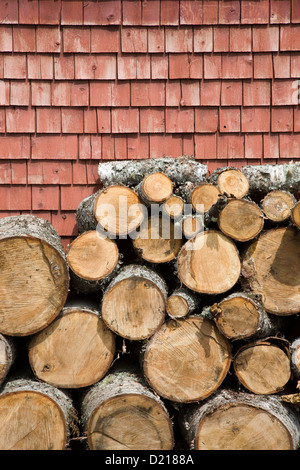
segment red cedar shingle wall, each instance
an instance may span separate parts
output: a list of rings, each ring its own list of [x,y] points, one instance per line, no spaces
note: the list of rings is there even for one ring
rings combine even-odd
[[[63,238],[65,244],[76,234],[75,211],[81,200],[98,188],[97,162],[115,159],[132,159],[191,154],[208,166],[210,170],[230,164],[235,166],[263,163],[277,163],[300,160],[300,113],[298,103],[298,80],[300,76],[300,0],[164,0],[134,1],[0,0],[0,216],[30,212],[50,220]]]

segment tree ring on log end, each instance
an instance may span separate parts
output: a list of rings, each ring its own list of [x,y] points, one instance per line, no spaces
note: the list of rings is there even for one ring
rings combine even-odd
[[[209,396],[220,386],[228,372],[231,362],[231,348],[227,339],[222,335],[211,321],[200,316],[193,315],[183,320],[179,319],[167,321],[149,341],[143,359],[144,375],[149,384],[158,394],[166,399],[176,402],[193,402],[201,400]]]
[[[173,446],[173,433],[170,423],[169,417],[160,404],[153,399],[142,394],[129,393],[125,393],[108,399],[102,403],[95,409],[90,418],[88,425],[88,436],[90,450],[170,450]]]
[[[248,193],[249,189],[249,183],[248,179],[240,170],[236,169],[228,169],[220,173],[217,179],[217,185],[221,193],[225,193],[229,196],[233,196],[240,199],[244,197]]]
[[[48,396],[40,392],[34,391],[16,391],[3,394],[0,398],[0,419],[1,423],[0,438],[0,450],[64,450],[66,443],[66,423],[64,415],[60,407]]]
[[[61,253],[44,240],[30,236],[13,236],[0,240],[0,332],[13,336],[23,336],[32,334],[44,328],[54,320],[64,306],[68,294],[69,284],[69,274],[67,264]]]
[[[267,218],[275,222],[282,222],[288,219],[291,215],[291,211],[295,203],[295,199],[293,195],[285,191],[273,190],[266,195],[263,200],[262,205],[263,210]]]
[[[298,201],[295,205],[292,210],[291,217],[294,224],[296,225],[299,230],[300,228],[300,201]]]
[[[209,294],[217,294],[226,292],[235,285],[238,280],[240,275],[241,265],[237,249],[233,241],[222,233],[215,230],[209,230],[200,233],[195,237],[187,241],[181,249],[177,259],[178,271],[178,275],[180,279],[188,288],[197,292]]]
[[[218,219],[218,225],[220,229],[224,234],[237,241],[246,242],[256,237],[260,233],[263,228],[264,222],[263,214],[259,207],[253,202],[241,199],[231,199],[220,213]]]
[[[145,177],[142,183],[142,192],[146,199],[150,202],[158,203],[164,201],[169,198],[172,194],[173,190],[173,184],[168,176],[160,172],[156,172],[148,175]]]
[[[114,240],[109,238],[95,230],[96,231],[87,231],[77,237],[70,245],[67,254],[67,258],[70,269],[80,278],[92,281],[96,281],[104,278],[111,274],[118,262],[119,258],[119,254],[118,247]]]

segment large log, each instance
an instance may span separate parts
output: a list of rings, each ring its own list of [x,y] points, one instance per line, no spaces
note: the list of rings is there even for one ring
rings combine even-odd
[[[210,309],[215,322],[221,333],[231,341],[253,338],[266,337],[277,334],[279,323],[279,317],[275,316],[270,317],[265,311],[260,300],[249,294],[250,293],[237,292],[226,297],[219,302],[212,305]]]
[[[294,206],[291,212],[291,219],[294,225],[299,229],[300,229],[300,201],[298,201]]]
[[[220,212],[218,218],[218,227],[224,234],[236,241],[245,242],[254,238],[262,231],[264,224],[264,216],[258,205],[251,201],[244,199],[230,199],[227,204]]]
[[[299,416],[295,409],[290,407],[277,396],[263,396],[229,390],[219,390],[213,397],[209,397],[204,403],[187,406],[181,411],[180,422],[181,431],[187,443],[191,449],[200,450],[297,450],[300,443],[300,425]]]
[[[289,191],[292,193],[299,191],[300,171],[300,163],[289,163],[285,164],[263,165],[250,165],[244,166],[240,169],[247,178],[249,182],[249,193],[262,193],[266,194],[273,190],[280,190]]]
[[[66,255],[70,271],[71,287],[78,292],[88,293],[102,291],[117,273],[122,263],[122,256],[119,252],[118,246],[116,242],[100,231],[96,230],[90,230],[76,237],[68,247]]]
[[[192,315],[184,319],[169,319],[148,341],[144,348],[142,359],[145,378],[153,390],[160,396],[173,402],[184,403],[202,400],[216,391],[224,380],[231,364],[231,347],[229,341],[221,334],[212,321],[200,315]]]
[[[103,320],[110,329],[120,336],[132,340],[141,340],[149,337],[157,331],[164,322],[166,313],[167,291],[167,287],[163,278],[151,268],[135,264],[131,264],[122,268],[118,274],[108,286],[104,293],[102,303],[101,311]]]
[[[153,393],[138,373],[130,368],[124,369],[116,366],[105,378],[87,390],[82,398],[81,409],[82,425],[87,435],[90,450],[173,450],[174,440],[172,423],[167,410],[160,397]]]
[[[179,253],[177,259],[178,277],[185,286],[194,291],[205,294],[220,294],[225,292],[232,288],[237,282],[240,276],[241,265],[239,255],[236,247],[233,241],[222,233],[215,230],[208,230],[198,234],[194,238],[189,240],[184,244]]]
[[[44,328],[56,318],[65,303],[69,288],[69,272],[65,254],[62,246],[60,237],[48,221],[31,215],[21,215],[0,219],[0,333],[12,336],[24,336],[32,334]]]
[[[66,305],[58,317],[46,328],[32,337],[28,346],[29,363],[34,374],[38,379],[59,388],[70,389],[75,389],[89,386],[102,378],[110,368],[115,354],[115,334],[106,327],[96,306],[91,305],[85,298],[83,302],[74,302]]]
[[[14,363],[17,356],[17,350],[14,338],[6,336],[0,334],[0,385],[2,384],[8,375],[12,366]]]
[[[291,370],[289,348],[285,341],[274,338],[268,338],[242,346],[236,353],[233,359],[233,367],[236,375],[240,383],[249,391],[256,394],[268,395],[277,393],[283,390],[291,377]]]
[[[267,312],[272,314],[285,316],[300,312],[300,265],[298,261],[300,256],[300,234],[298,230],[290,227],[282,227],[265,231],[260,234],[257,240],[252,243],[244,252],[242,256],[242,274],[241,281],[245,289],[261,296],[264,307]]]
[[[162,172],[178,185],[189,181],[198,183],[205,180],[207,173],[207,166],[196,161],[193,157],[183,156],[184,157],[172,158],[172,157],[145,159],[130,161],[116,161],[100,163],[98,167],[98,173],[100,178],[100,182],[105,186],[113,184],[122,184],[131,187],[137,186],[148,174],[156,172]]]
[[[69,443],[70,439],[73,435],[78,435],[78,417],[72,400],[66,392],[44,383],[39,382],[32,379],[18,378],[4,383],[0,390],[0,418],[1,422],[0,435],[0,450],[65,450]]]
[[[140,226],[145,217],[147,210],[143,205],[138,195],[133,189],[120,185],[113,185],[96,192],[84,199],[77,208],[76,217],[79,233],[91,230],[96,230],[103,231],[108,234],[111,238],[126,237]]]

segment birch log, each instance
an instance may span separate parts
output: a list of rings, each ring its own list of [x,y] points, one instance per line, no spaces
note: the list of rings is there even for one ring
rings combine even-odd
[[[251,201],[244,199],[230,199],[227,204],[220,212],[218,218],[218,225],[220,230],[226,235],[236,241],[245,242],[254,238],[262,231],[264,224],[264,216],[258,205]]]
[[[14,338],[6,336],[0,334],[0,386],[4,382],[17,356],[17,351],[16,344]]]
[[[70,440],[73,435],[78,435],[78,417],[72,400],[68,394],[61,390],[44,383],[29,379],[18,378],[4,383],[0,390],[0,418],[1,422],[0,435],[0,450],[65,450]]]
[[[299,229],[300,229],[300,201],[298,201],[294,206],[291,212],[291,219],[294,225]]]
[[[115,366],[111,372],[102,380],[88,389],[82,398],[81,409],[83,428],[87,434],[89,447],[92,450],[173,450],[174,440],[172,422],[163,401],[155,394],[150,389],[137,372],[130,367],[122,368]]]
[[[273,190],[281,190],[288,191],[292,193],[299,191],[300,185],[299,186],[300,176],[300,163],[289,163],[285,164],[265,165],[255,165],[243,166],[241,170],[247,178],[249,182],[249,193],[267,193]]]
[[[191,449],[201,450],[298,450],[300,442],[300,424],[299,415],[294,408],[288,406],[276,396],[263,396],[229,390],[219,390],[213,397],[209,397],[205,402],[185,407],[181,412],[180,423],[182,433]]]
[[[266,194],[261,204],[263,212],[267,218],[273,222],[280,223],[287,221],[290,218],[292,209],[296,202],[294,195],[289,192],[281,190],[273,190]]]
[[[248,194],[249,190],[249,184],[248,177],[240,169],[232,167],[227,167],[225,168],[221,168],[216,170],[208,177],[208,181],[212,184],[216,185],[221,193],[227,195],[228,197],[232,197],[240,199],[244,197]]]
[[[69,289],[69,272],[65,254],[62,246],[60,237],[49,222],[31,215],[21,215],[0,219],[0,332],[5,335],[16,336],[24,336],[32,334],[46,327],[58,315],[66,300]]]

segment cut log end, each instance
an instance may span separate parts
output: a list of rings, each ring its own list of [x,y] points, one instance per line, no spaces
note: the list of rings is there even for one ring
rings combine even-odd
[[[300,234],[298,230],[291,227],[283,227],[269,230],[260,234],[257,240],[250,245],[245,251],[242,257],[242,270],[243,276],[241,279],[242,284],[253,293],[261,296],[264,307],[267,312],[272,314],[284,316],[294,314],[300,312],[300,264],[295,260],[299,260],[300,254]]]
[[[291,374],[290,360],[287,354],[279,347],[270,342],[255,343],[241,349],[236,355],[233,362],[235,373],[241,383],[251,392],[258,394],[268,395],[277,393],[283,390],[290,378]]]
[[[111,398],[100,405],[94,412],[90,420],[88,432],[89,440],[89,446],[91,450],[169,450],[173,448],[172,436],[169,419],[159,403],[148,397],[143,395],[126,393],[122,395]]]
[[[16,236],[2,239],[0,243],[0,251],[1,263],[5,268],[0,270],[0,331],[4,334],[15,336],[23,336],[32,334],[47,326],[58,314],[65,303],[69,287],[69,274],[67,265],[65,260],[58,250],[43,240],[28,236]]]
[[[231,349],[228,341],[220,333],[213,323],[199,316],[191,315],[186,319],[168,320],[155,335],[148,342],[143,359],[144,374],[150,386],[161,396],[175,402],[192,402],[204,399],[215,391],[222,383],[229,369],[231,361]]]
[[[217,185],[221,193],[225,193],[229,196],[233,196],[239,199],[245,197],[249,190],[249,182],[247,177],[240,170],[236,169],[228,169],[221,172],[217,179]]]
[[[262,202],[262,208],[266,217],[270,220],[276,222],[281,222],[285,221],[290,218],[292,209],[295,203],[295,199],[293,195],[285,191],[275,190],[268,193],[264,198]]]
[[[189,306],[187,300],[183,297],[179,295],[174,294],[168,298],[167,307],[167,311],[170,317],[177,318],[182,318],[188,315],[189,311]]]
[[[116,185],[117,186],[111,186],[100,191],[94,202],[94,216],[101,228],[110,234],[117,237],[127,235],[137,229],[144,219],[145,213],[142,207],[141,201],[136,192],[129,188],[128,187]]]
[[[119,257],[119,253],[117,244],[114,241],[97,231],[88,231],[76,238],[69,246],[67,254],[67,258],[70,269],[79,277],[86,280],[95,281],[103,279],[113,272],[118,263]]]
[[[237,241],[244,242],[248,241],[254,238],[262,231],[264,223],[263,213],[255,203],[242,199],[234,199],[229,201],[225,207],[221,211],[218,218],[218,225],[220,229],[224,234]]]
[[[163,202],[171,196],[173,192],[173,184],[169,177],[163,173],[157,172],[158,173],[153,173],[146,176],[143,181],[141,187],[142,194],[147,201],[155,203],[159,203]]]
[[[206,212],[216,203],[220,194],[220,191],[218,187],[210,183],[202,183],[195,187],[192,192],[190,198],[191,203],[193,208],[196,212],[204,214]]]
[[[182,226],[182,233],[183,235],[187,240],[192,238],[204,230],[204,222],[202,216],[196,215],[188,215],[183,218],[181,222]]]
[[[37,378],[59,388],[81,388],[93,384],[102,378],[111,366],[115,351],[115,334],[108,329],[97,313],[88,309],[78,308],[65,308],[60,316],[44,330],[36,334],[31,340],[29,346],[29,359],[32,370]]]
[[[182,248],[177,258],[178,271],[178,275],[183,284],[190,289],[200,293],[211,294],[217,294],[226,292],[235,285],[239,278],[241,267],[240,259],[235,245],[233,241],[220,232],[213,230],[209,230],[199,234],[191,240],[188,240]]]
[[[291,215],[292,220],[295,225],[299,230],[300,228],[300,201],[296,203],[292,210]]]
[[[184,210],[184,203],[183,199],[179,196],[175,195],[171,195],[164,203],[163,206],[163,210],[165,214],[173,219],[178,219],[182,214]]]

